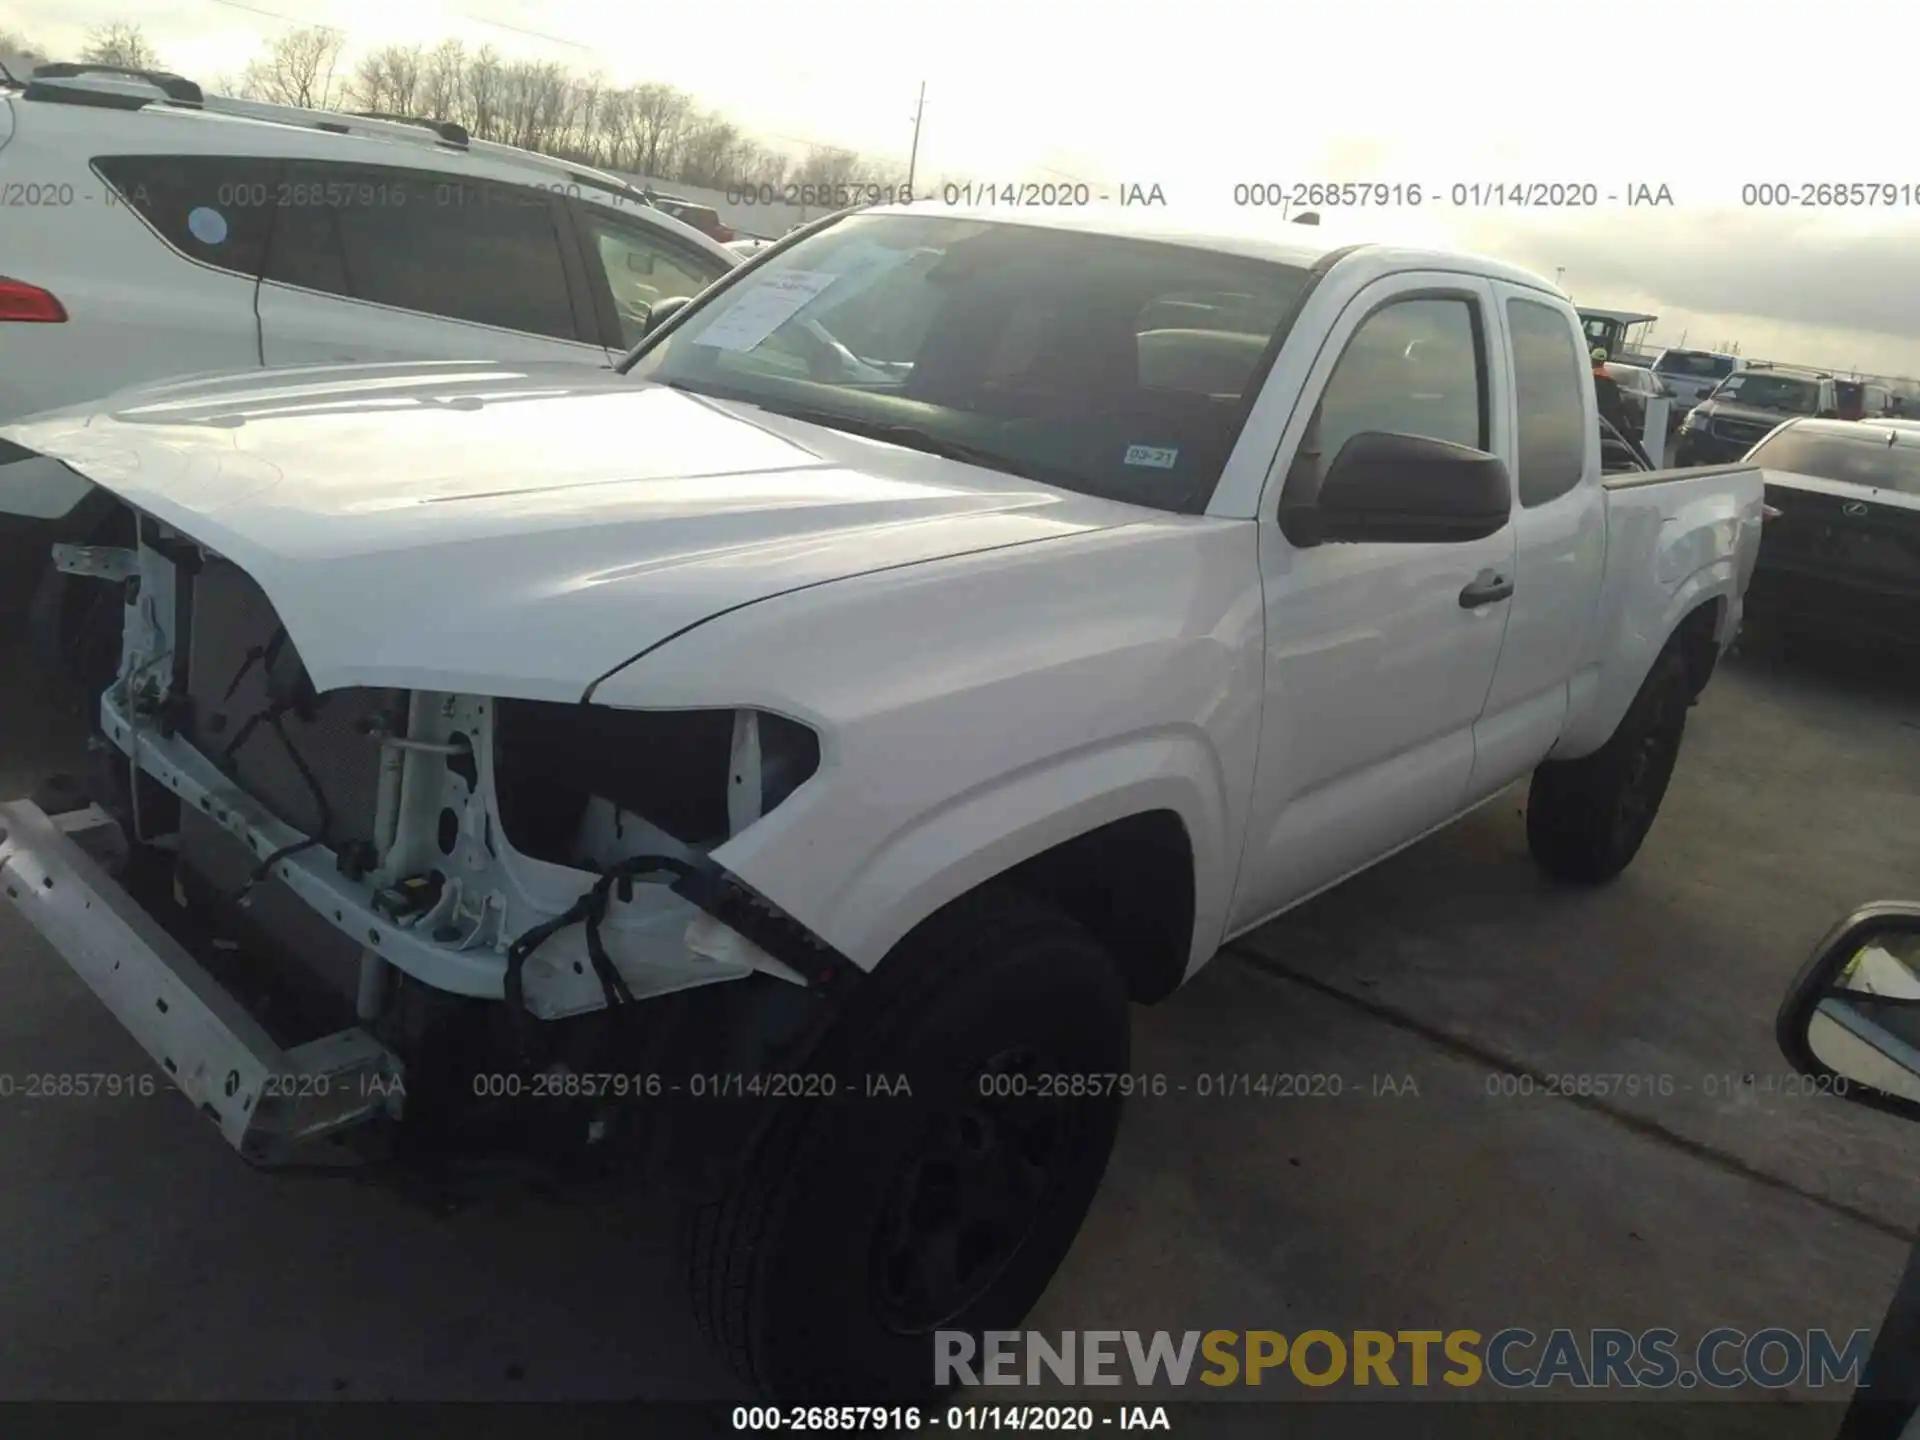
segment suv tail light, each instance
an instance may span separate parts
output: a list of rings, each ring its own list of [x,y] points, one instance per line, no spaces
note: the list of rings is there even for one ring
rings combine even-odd
[[[59,300],[50,292],[22,281],[0,276],[0,322],[61,323],[68,319],[67,313]]]

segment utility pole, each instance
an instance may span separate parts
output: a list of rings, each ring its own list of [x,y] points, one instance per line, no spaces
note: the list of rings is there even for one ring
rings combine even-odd
[[[908,175],[906,184],[909,200],[912,199],[914,178],[917,164],[917,153],[925,95],[926,84],[923,80],[920,87],[919,96],[913,121],[914,128]]]

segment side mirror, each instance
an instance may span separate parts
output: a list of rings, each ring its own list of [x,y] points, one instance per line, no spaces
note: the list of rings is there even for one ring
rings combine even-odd
[[[650,307],[642,332],[643,336],[650,334],[661,326],[664,322],[688,303],[691,297],[680,296],[662,299]]]
[[[1888,902],[1863,907],[1831,932],[1816,950],[1791,985],[1776,1019],[1776,1040],[1786,1058],[1799,1071],[1847,1099],[1920,1120],[1920,905]]]
[[[1312,503],[1281,507],[1281,521],[1288,538],[1298,545],[1365,542],[1461,542],[1492,536],[1509,523],[1512,490],[1505,462],[1487,452],[1421,436],[1372,431],[1351,435],[1334,458]]]

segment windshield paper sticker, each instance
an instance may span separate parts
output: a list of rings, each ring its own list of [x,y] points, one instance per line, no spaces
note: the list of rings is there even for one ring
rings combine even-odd
[[[1169,469],[1176,467],[1179,449],[1138,445],[1130,445],[1126,451],[1123,464],[1130,467],[1141,467]]]
[[[752,284],[697,338],[697,344],[733,351],[752,351],[841,277],[831,272],[792,271],[772,275],[760,282]]]

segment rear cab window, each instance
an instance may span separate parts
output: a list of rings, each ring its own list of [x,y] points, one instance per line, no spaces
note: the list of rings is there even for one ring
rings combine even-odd
[[[1512,344],[1516,394],[1518,493],[1523,508],[1548,503],[1576,487],[1585,471],[1589,437],[1586,396],[1592,385],[1589,368],[1581,366],[1573,325],[1562,311],[1541,302],[1515,297],[1507,300],[1507,315]]]

